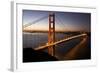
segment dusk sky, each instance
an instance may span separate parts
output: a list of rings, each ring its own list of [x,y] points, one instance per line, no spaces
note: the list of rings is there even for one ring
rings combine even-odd
[[[56,30],[60,30],[71,31],[90,31],[90,26],[91,28],[90,24],[91,26],[91,14],[89,13],[82,13],[68,12],[54,12],[55,14],[55,23],[56,27],[55,25]],[[43,17],[46,17],[44,19],[38,22],[34,23],[30,26],[29,26],[24,29],[37,30],[48,30],[48,26],[49,22],[48,20],[48,16],[50,12],[48,11],[41,11],[27,10],[23,10],[23,25],[25,25],[38,20],[39,19]]]

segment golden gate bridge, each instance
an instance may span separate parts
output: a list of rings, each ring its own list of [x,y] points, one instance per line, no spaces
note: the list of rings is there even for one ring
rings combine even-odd
[[[48,25],[49,25],[49,30],[48,30],[48,42],[43,45],[39,46],[37,48],[34,48],[35,50],[42,50],[46,48],[48,49],[48,54],[50,54],[51,56],[55,56],[55,45],[60,44],[60,43],[66,42],[73,39],[82,37],[83,39],[87,37],[87,34],[86,33],[80,33],[81,34],[73,35],[73,36],[69,36],[69,37],[63,38],[60,40],[57,41],[55,40],[55,33],[56,33],[56,30],[55,29],[56,26],[55,26],[55,13],[52,12],[50,12],[48,16],[44,16],[44,17],[42,17],[36,20],[36,21],[33,21],[33,22],[23,25],[23,28],[25,28],[28,27],[40,21],[41,21],[45,19],[48,17],[49,24]],[[60,21],[62,25],[63,23]],[[28,32],[31,32],[31,31],[28,31]],[[24,29],[23,31],[25,31]],[[60,19],[59,19],[60,20]]]

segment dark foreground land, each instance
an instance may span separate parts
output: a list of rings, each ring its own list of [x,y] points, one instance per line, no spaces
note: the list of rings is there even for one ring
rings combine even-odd
[[[31,48],[25,48],[23,51],[23,62],[35,62],[48,61],[57,61],[58,59],[50,55],[49,54],[42,51],[36,51]]]

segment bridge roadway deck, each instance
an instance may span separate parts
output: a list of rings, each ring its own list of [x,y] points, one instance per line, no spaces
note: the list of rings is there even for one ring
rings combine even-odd
[[[88,35],[84,33],[85,34],[81,34],[69,37],[56,42],[51,44],[46,44],[46,45],[35,48],[33,49],[38,50],[45,49],[47,47],[51,46],[62,43],[63,42],[71,40],[77,38],[82,37]]]

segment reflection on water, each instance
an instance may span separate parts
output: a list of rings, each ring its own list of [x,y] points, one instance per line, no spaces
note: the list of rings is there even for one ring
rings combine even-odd
[[[28,47],[35,48],[39,46],[39,45],[47,43],[47,33],[23,33],[23,48],[30,48]]]

